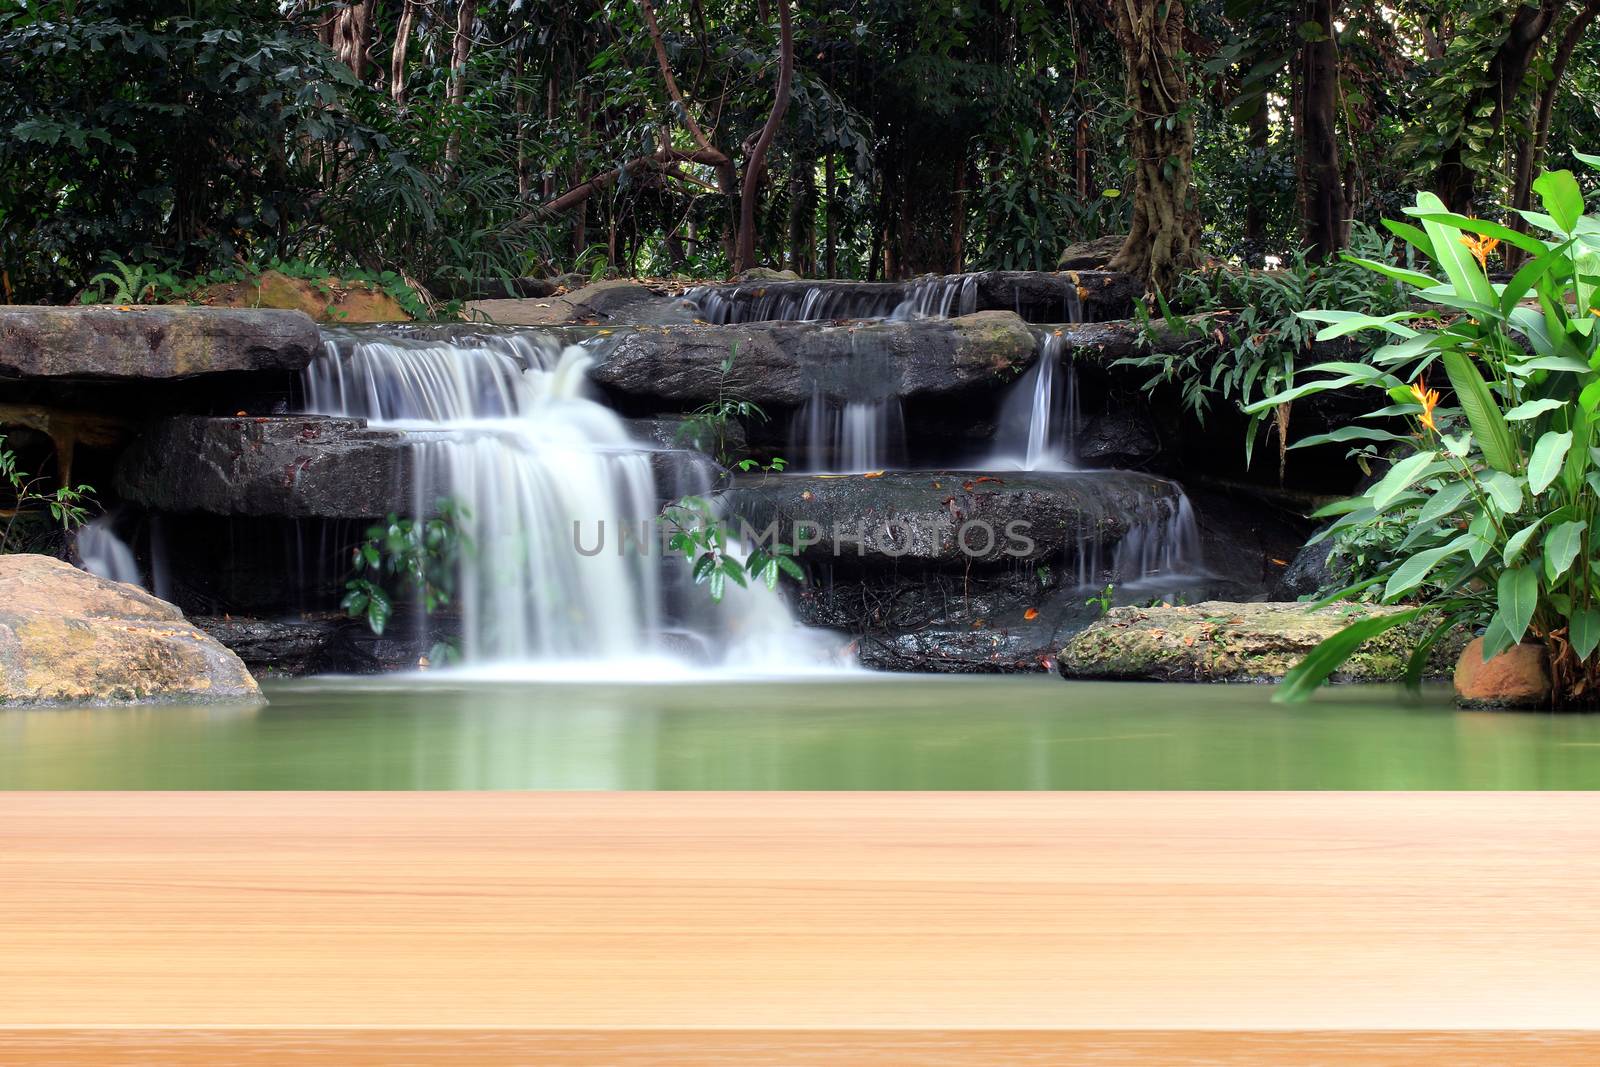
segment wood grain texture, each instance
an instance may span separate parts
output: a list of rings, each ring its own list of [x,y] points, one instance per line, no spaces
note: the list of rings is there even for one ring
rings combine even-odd
[[[629,1031],[1154,1031],[1591,1030],[1600,1019],[1600,794],[1021,794],[624,794],[0,793],[0,1028],[362,1029],[609,1032],[626,1044]]]

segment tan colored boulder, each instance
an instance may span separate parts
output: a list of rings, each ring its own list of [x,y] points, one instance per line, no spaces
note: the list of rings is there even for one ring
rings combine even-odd
[[[1211,601],[1187,606],[1119,607],[1068,640],[1058,656],[1058,671],[1067,678],[1208,682],[1263,682],[1279,680],[1317,644],[1356,620],[1398,612],[1402,608],[1352,604],[1336,605],[1312,613],[1303,603],[1245,603]],[[1364,642],[1332,678],[1337,682],[1401,681],[1413,650],[1433,626],[1425,620],[1401,625]],[[1431,651],[1426,674],[1431,677],[1445,677],[1465,635],[1454,634],[1438,642]]]
[[[235,654],[188,623],[178,609],[136,587],[99,578],[56,559],[40,555],[0,554],[0,705],[127,704],[168,701],[260,701],[259,687]]]
[[[280,272],[268,270],[262,273],[255,284],[244,282],[213,285],[195,294],[200,303],[215,307],[284,309],[301,311],[319,323],[352,324],[410,321],[411,317],[395,299],[380,289],[360,281],[344,281],[337,277],[315,280],[292,278]]]
[[[1465,707],[1530,709],[1550,707],[1552,685],[1547,665],[1545,648],[1542,644],[1523,643],[1501,652],[1485,663],[1483,656],[1483,640],[1475,637],[1462,652],[1456,666],[1454,681],[1457,703]]]

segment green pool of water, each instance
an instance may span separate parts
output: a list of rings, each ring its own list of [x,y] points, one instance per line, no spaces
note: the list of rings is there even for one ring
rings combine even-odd
[[[329,679],[272,684],[263,707],[186,706],[0,711],[0,789],[864,789],[1600,789],[1600,716],[1458,712],[1441,690],[1413,699],[1395,689],[1366,687],[1329,690],[1308,706],[1271,705],[1267,687],[1067,683],[1048,677],[944,678],[865,676],[797,681],[683,681],[655,684],[466,681],[417,676],[369,680]]]

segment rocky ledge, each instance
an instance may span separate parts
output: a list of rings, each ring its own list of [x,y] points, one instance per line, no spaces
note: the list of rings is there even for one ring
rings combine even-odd
[[[1067,678],[1186,682],[1270,682],[1280,680],[1313,647],[1356,619],[1392,613],[1403,609],[1363,605],[1332,606],[1313,613],[1300,603],[1243,603],[1212,600],[1191,606],[1118,607],[1067,641],[1058,656],[1058,671]],[[1333,678],[1341,682],[1397,681],[1402,678],[1411,653],[1430,630],[1426,620],[1395,628],[1364,643]],[[1428,677],[1449,677],[1466,640],[1464,632],[1438,642],[1429,655]]]
[[[235,653],[186,622],[179,609],[135,587],[101,579],[53,558],[35,555],[0,555],[0,705],[127,704],[174,700],[209,701],[261,699],[257,684]]]
[[[256,372],[299,372],[320,350],[318,331],[311,318],[299,311],[172,306],[148,307],[64,307],[20,306],[0,308],[0,379],[149,381]]]

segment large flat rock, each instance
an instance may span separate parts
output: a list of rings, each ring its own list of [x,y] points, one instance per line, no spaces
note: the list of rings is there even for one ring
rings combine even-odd
[[[318,330],[310,318],[299,311],[170,306],[129,308],[17,306],[0,308],[0,378],[120,381],[186,379],[213,375],[258,372],[299,372],[321,351]]]
[[[1279,680],[1320,642],[1360,618],[1389,614],[1403,609],[1369,605],[1335,605],[1313,613],[1300,603],[1242,603],[1210,601],[1187,606],[1118,607],[1067,641],[1058,656],[1059,672],[1066,677],[1149,681],[1268,682]],[[1393,629],[1364,643],[1335,676],[1336,681],[1396,681],[1401,679],[1412,651],[1432,627],[1424,620]],[[1465,642],[1464,632],[1436,644],[1429,658],[1429,676],[1448,676]]]
[[[52,557],[17,554],[0,556],[0,705],[125,704],[172,700],[260,700],[257,684],[235,654],[185,621],[180,610],[136,587],[99,578]]]
[[[117,474],[117,488],[123,499],[151,510],[167,513],[203,512],[217,515],[340,518],[370,518],[410,509],[414,470],[411,453],[401,432],[368,428],[364,420],[322,416],[231,418],[178,416],[161,420],[126,451]]]
[[[867,400],[896,396],[904,398],[959,395],[975,389],[991,391],[1012,380],[1033,360],[1036,338],[1020,318],[1010,312],[985,312],[954,319],[871,323],[841,326],[810,322],[779,322],[724,326],[688,325],[626,330],[590,371],[591,377],[612,392],[667,405],[694,405],[715,399],[723,389],[759,404],[797,406],[820,392],[833,399]],[[732,371],[724,383],[722,367],[731,352],[735,355]]]
[[[799,555],[808,561],[880,567],[914,565],[963,568],[972,565],[1021,565],[1056,559],[1085,545],[1108,545],[1120,540],[1138,524],[1157,521],[1171,514],[1182,494],[1175,482],[1135,472],[1027,472],[996,474],[956,471],[906,471],[851,475],[787,474],[745,479],[723,494],[732,512],[759,533],[772,525],[783,543],[800,548]]]
[[[417,442],[450,438],[451,432],[411,432],[369,427],[364,419],[316,415],[259,417],[175,416],[158,421],[125,451],[116,475],[117,490],[123,499],[155,512],[292,518],[365,519],[417,510]],[[690,448],[650,450],[656,486],[664,499],[711,490],[726,473],[712,458]]]

